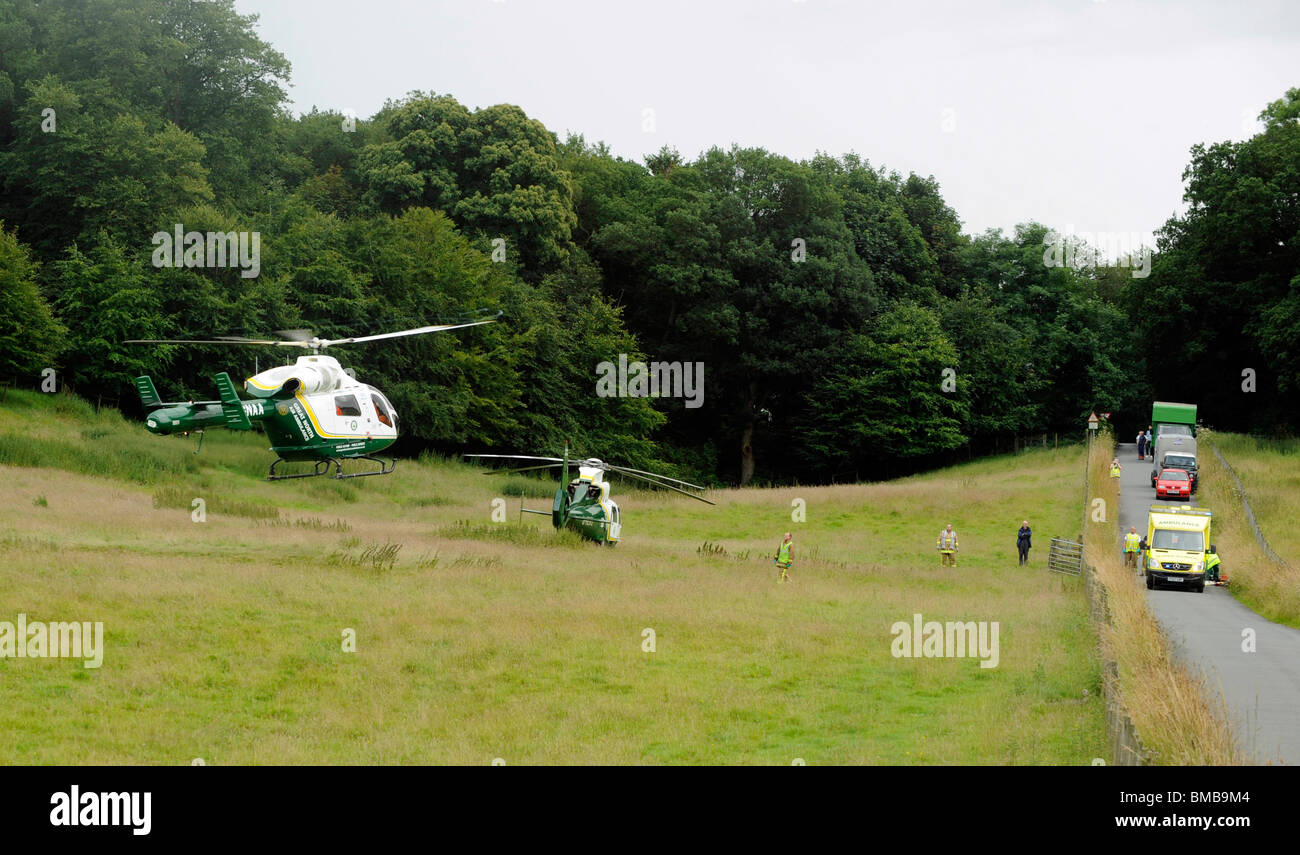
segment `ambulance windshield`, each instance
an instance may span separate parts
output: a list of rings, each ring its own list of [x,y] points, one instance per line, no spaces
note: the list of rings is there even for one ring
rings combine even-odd
[[[1199,531],[1176,531],[1157,529],[1154,533],[1151,545],[1151,549],[1162,549],[1200,552],[1204,552],[1204,540],[1203,533]]]

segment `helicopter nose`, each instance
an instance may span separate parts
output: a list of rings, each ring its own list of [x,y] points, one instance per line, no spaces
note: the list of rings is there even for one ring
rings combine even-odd
[[[146,427],[150,432],[161,435],[166,435],[170,433],[174,425],[171,419],[166,415],[161,412],[156,412],[149,415],[146,420]]]

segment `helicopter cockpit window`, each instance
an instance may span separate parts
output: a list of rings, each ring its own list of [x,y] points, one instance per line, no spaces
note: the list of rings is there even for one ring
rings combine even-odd
[[[393,428],[393,423],[387,406],[383,398],[378,395],[372,394],[371,398],[376,411],[377,418],[383,424]]]
[[[341,395],[335,397],[336,411],[336,415],[348,417],[358,416],[362,415],[358,401],[354,395]]]

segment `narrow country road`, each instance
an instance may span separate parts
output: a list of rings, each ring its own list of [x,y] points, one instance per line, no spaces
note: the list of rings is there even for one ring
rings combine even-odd
[[[1220,687],[1244,747],[1259,761],[1300,766],[1300,631],[1271,622],[1239,603],[1225,588],[1207,587],[1204,593],[1166,588],[1147,592],[1150,606],[1182,660],[1206,674],[1211,687]],[[1176,504],[1157,501],[1150,483],[1151,460],[1138,461],[1135,443],[1117,446],[1122,471],[1119,519],[1122,534],[1132,526],[1145,536],[1148,511],[1153,504]],[[1243,652],[1243,631],[1254,630],[1256,652]],[[1232,555],[1222,554],[1224,573],[1231,577],[1235,571]]]

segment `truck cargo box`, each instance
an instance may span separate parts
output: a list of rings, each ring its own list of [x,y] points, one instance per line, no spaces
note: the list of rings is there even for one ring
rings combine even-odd
[[[1175,454],[1189,455],[1195,457],[1198,453],[1197,440],[1189,436],[1166,432],[1162,432],[1155,442],[1155,460],[1159,461],[1168,455]]]
[[[1153,405],[1151,424],[1163,423],[1172,424],[1182,424],[1194,427],[1196,420],[1196,405],[1183,403],[1155,401]]]

